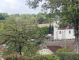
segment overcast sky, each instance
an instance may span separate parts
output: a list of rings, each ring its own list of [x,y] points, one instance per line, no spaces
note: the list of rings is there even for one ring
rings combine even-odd
[[[16,13],[21,14],[39,14],[37,13],[41,12],[41,6],[40,6],[34,10],[35,9],[31,9],[26,5],[24,4],[26,4],[26,0],[0,0],[0,12],[3,13],[4,12],[10,14],[18,14]]]

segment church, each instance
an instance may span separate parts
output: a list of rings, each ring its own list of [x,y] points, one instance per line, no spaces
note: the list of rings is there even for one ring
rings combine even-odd
[[[57,18],[56,21],[55,20],[53,24],[54,28],[54,40],[69,39],[75,39],[74,31],[74,27],[72,27],[69,25],[68,25],[64,28],[59,28],[58,22],[59,24],[60,20],[59,16],[55,17]]]

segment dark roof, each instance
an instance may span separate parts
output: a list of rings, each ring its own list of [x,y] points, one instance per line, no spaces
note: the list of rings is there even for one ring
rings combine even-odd
[[[56,52],[58,49],[62,49],[62,47],[60,46],[48,46],[46,47],[52,51],[52,52]]]

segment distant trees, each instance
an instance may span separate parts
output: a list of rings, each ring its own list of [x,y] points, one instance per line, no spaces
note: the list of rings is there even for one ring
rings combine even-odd
[[[6,13],[0,13],[0,20],[4,20],[8,18],[10,16]]]
[[[49,32],[49,28],[47,27],[42,27],[40,28],[39,26],[38,31],[40,31],[40,33],[43,33],[45,35],[49,33],[48,30]]]
[[[24,14],[18,15],[20,14],[15,14],[7,15],[6,13],[4,14],[3,12],[2,14],[6,20],[7,19],[15,18],[19,17],[23,19],[30,19],[30,18],[36,21],[40,24],[47,23],[49,23],[49,19],[47,18],[46,14],[42,13],[34,14]]]
[[[23,19],[27,19],[31,18],[38,22],[39,24],[48,23],[49,23],[49,19],[47,17],[45,13],[32,14],[20,14],[22,15],[17,14],[13,14],[9,15],[6,13],[0,13],[0,20],[7,20],[8,19],[15,18],[19,17]]]
[[[4,20],[5,19],[3,15],[1,13],[0,15],[0,20]]]

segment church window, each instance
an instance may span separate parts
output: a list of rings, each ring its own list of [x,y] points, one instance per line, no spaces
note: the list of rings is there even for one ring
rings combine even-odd
[[[61,31],[58,33],[61,34]]]
[[[57,22],[56,23],[57,25]]]
[[[69,34],[71,34],[71,31],[69,31]]]

